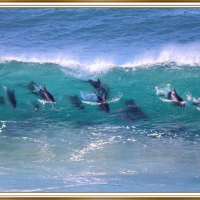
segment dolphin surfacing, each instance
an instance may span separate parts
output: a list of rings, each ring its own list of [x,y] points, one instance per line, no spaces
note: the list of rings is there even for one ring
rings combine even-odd
[[[175,87],[173,91],[168,93],[168,98],[172,100],[174,102],[174,106],[175,105],[183,107],[185,106],[185,102],[183,100],[177,93],[175,89]]]
[[[99,77],[97,81],[96,81],[89,79],[88,82],[94,87],[96,91],[97,101],[99,104],[99,109],[102,110],[103,110],[108,113],[110,110],[109,104],[106,101],[108,95],[108,91],[106,91],[106,90],[102,85],[99,79]]]
[[[42,97],[47,101],[53,104],[55,104],[55,100],[53,96],[50,92],[48,92],[45,86],[45,84],[42,89],[40,89],[39,93],[41,97]]]
[[[89,79],[88,81],[95,89],[97,93],[97,96],[99,96],[104,99],[107,99],[108,93],[108,92],[102,85],[99,79],[99,77],[97,81],[96,81]]]

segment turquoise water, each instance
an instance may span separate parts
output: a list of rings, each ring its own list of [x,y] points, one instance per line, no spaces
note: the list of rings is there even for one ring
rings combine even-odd
[[[200,106],[192,104],[200,97],[199,83],[200,69],[200,32],[199,9],[140,9],[136,8],[128,9],[69,8],[41,9],[0,9],[1,26],[0,33],[0,95],[4,102],[0,102],[0,191],[9,191],[77,192],[199,192],[200,179],[199,130]],[[96,90],[88,83],[89,79],[97,81],[98,77],[109,94],[107,99],[110,109],[109,114],[100,109],[95,99]],[[54,97],[56,102],[54,106],[44,101],[41,96],[33,94],[27,86],[32,80],[39,86],[45,85],[47,89]],[[175,88],[186,103],[185,107],[176,106],[159,95]],[[16,108],[12,108],[7,97],[7,88],[14,90],[17,103]],[[70,95],[78,97],[85,109],[81,109],[70,102]],[[131,110],[126,106],[132,99],[143,114]],[[35,104],[39,107],[36,111]]]

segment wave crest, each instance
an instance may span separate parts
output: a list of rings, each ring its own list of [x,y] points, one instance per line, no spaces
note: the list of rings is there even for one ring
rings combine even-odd
[[[200,48],[200,44],[193,43],[191,44],[180,45],[176,44],[170,44],[163,47],[157,50],[150,50],[145,52],[137,57],[134,61],[123,64],[122,67],[136,68],[140,67],[144,68],[148,68],[154,66],[163,66],[168,65],[166,66],[174,67],[179,66],[177,67],[184,66],[200,66],[200,53],[199,55]]]
[[[18,55],[13,56],[7,55],[0,57],[0,63],[10,62],[15,61],[20,62],[45,64],[49,63],[58,65],[64,69],[80,70],[86,72],[90,74],[99,73],[106,73],[110,70],[114,68],[129,68],[134,70],[138,68],[164,67],[172,67],[172,68],[184,66],[188,66],[195,67],[200,66],[200,53],[199,55],[200,47],[200,43],[191,43],[189,44],[170,44],[159,48],[155,48],[151,50],[146,51],[137,55],[131,55],[126,54],[126,57],[115,59],[111,56],[112,60],[108,55],[97,58],[91,58],[79,59],[79,57],[75,57],[61,53],[48,54],[42,55],[38,53],[30,53],[27,57],[26,53]],[[80,57],[83,58],[83,57],[80,52]],[[123,62],[119,61],[123,59]]]

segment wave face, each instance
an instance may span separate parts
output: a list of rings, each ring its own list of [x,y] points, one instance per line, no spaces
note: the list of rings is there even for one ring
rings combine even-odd
[[[0,39],[0,149],[0,191],[9,191],[80,192],[172,192],[199,191],[199,171],[198,166],[200,162],[199,140],[200,92],[199,87],[200,65],[200,46],[199,21],[200,13],[199,9],[140,9],[136,8],[118,9],[80,8],[28,9],[0,9],[1,20]],[[109,113],[101,110],[102,106],[98,101],[97,94],[102,95],[101,91],[96,91],[87,80],[99,80],[106,91],[106,101],[110,108]],[[168,94],[174,87],[185,103],[185,107],[175,106],[171,100],[167,99]],[[56,101],[54,106],[40,96],[39,92],[44,84]],[[16,100],[16,108],[8,96],[8,90],[11,96],[13,89]]]

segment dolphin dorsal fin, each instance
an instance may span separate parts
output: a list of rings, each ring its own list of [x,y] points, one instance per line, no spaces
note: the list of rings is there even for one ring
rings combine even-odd
[[[173,91],[175,94],[176,92],[175,87]]]
[[[43,85],[43,89],[46,91],[47,91],[46,87],[47,86]]]

